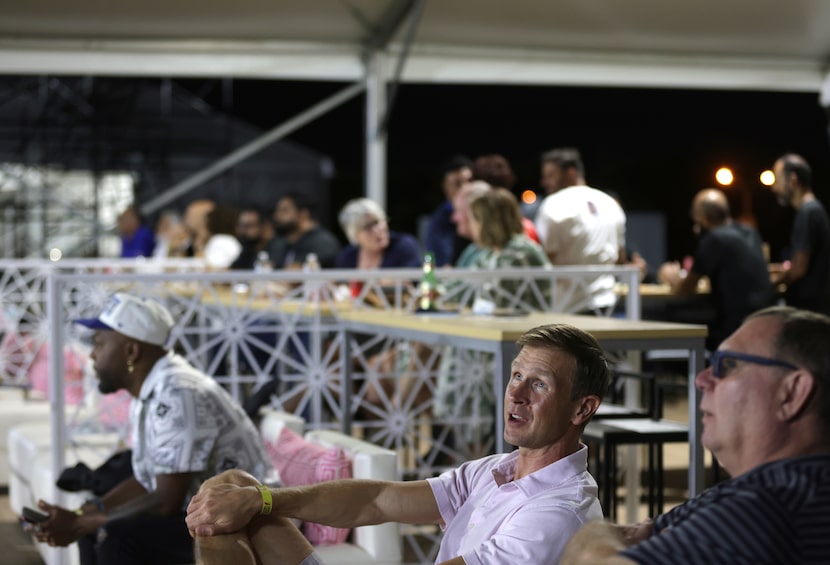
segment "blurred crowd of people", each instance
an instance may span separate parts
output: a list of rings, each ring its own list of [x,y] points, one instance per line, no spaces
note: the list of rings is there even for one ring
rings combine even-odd
[[[589,186],[584,165],[578,149],[566,147],[544,152],[540,160],[540,185],[545,193],[533,202],[520,203],[513,191],[516,179],[508,159],[496,153],[470,159],[461,155],[450,158],[441,171],[442,202],[430,213],[421,237],[390,229],[385,209],[368,197],[350,200],[337,215],[346,244],[318,219],[315,199],[303,193],[284,193],[270,211],[249,207],[239,209],[205,199],[190,202],[181,215],[174,211],[163,211],[153,234],[132,205],[121,213],[118,221],[123,257],[204,257],[213,269],[299,269],[311,254],[322,268],[370,269],[420,266],[425,251],[433,252],[436,266],[463,268],[508,268],[553,265],[635,265],[645,281],[650,269],[634,243],[626,240],[626,216],[617,195]],[[756,229],[733,220],[725,194],[715,189],[703,189],[693,200],[691,218],[699,243],[692,260],[683,265],[672,261],[652,269],[672,293],[696,293],[701,277],[709,279],[714,317],[710,322],[710,348],[738,327],[745,315],[776,300],[775,285],[786,285],[786,303],[824,313],[830,311],[830,220],[812,191],[809,165],[799,155],[785,154],[775,164],[775,192],[781,202],[798,210],[793,230],[790,261],[770,264]],[[584,284],[558,290],[567,297],[569,310],[595,313],[613,307],[617,300],[614,277],[598,276]]]

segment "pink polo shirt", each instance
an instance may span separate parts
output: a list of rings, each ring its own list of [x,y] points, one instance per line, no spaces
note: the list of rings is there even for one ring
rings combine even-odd
[[[597,483],[587,470],[587,447],[583,445],[577,452],[523,478],[513,481],[519,451],[490,456],[464,464],[460,467],[428,480],[445,524],[445,529],[436,564],[461,555],[467,565],[534,564],[557,563],[569,539],[583,525],[589,521],[603,518],[597,495]]]

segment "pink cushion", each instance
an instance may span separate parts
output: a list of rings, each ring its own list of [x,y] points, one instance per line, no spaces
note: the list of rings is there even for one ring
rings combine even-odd
[[[28,375],[31,388],[49,398],[49,349],[46,343],[39,344],[36,340],[30,337],[18,338],[20,345],[18,361],[24,360],[28,352],[31,356],[31,363],[28,367]],[[84,398],[84,367],[86,360],[84,356],[65,345],[64,350],[64,390],[65,404],[76,405]],[[3,349],[7,346],[4,342]]]
[[[352,477],[351,463],[340,447],[326,448],[309,442],[288,428],[284,426],[276,443],[266,442],[266,447],[273,463],[280,475],[281,479],[286,486],[301,486],[326,481]],[[331,545],[345,542],[350,530],[306,522],[303,527],[304,533],[312,545]]]
[[[104,426],[110,429],[129,432],[129,412],[131,400],[131,396],[128,391],[122,389],[114,393],[106,394],[101,395],[98,401],[98,413],[99,419]],[[132,437],[127,441],[131,444]]]

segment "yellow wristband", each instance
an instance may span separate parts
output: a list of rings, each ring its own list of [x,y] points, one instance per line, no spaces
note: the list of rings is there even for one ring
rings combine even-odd
[[[260,512],[260,515],[269,515],[272,510],[272,495],[268,486],[262,485],[258,485],[256,487],[259,491],[261,495],[262,499],[262,504]]]

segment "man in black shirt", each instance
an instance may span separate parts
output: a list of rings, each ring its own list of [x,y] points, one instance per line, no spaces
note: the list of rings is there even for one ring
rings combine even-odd
[[[312,199],[301,193],[289,193],[280,198],[276,206],[273,217],[275,230],[277,235],[268,246],[269,257],[274,269],[299,269],[303,264],[308,254],[313,253],[317,256],[320,266],[324,268],[332,268],[342,245],[336,236],[318,224],[313,215],[314,205]]]
[[[442,187],[445,199],[430,215],[424,238],[424,249],[434,252],[436,266],[440,267],[453,265],[463,250],[470,242],[469,238],[462,238],[457,234],[455,224],[452,219],[453,213],[453,201],[466,183],[470,182],[472,175],[472,163],[468,158],[459,155],[452,158],[443,168]]]
[[[255,208],[245,208],[239,211],[236,227],[236,236],[242,246],[242,250],[230,268],[234,270],[250,270],[255,268],[260,252],[265,251],[272,238],[273,232],[269,229],[270,222],[265,221],[261,212]]]
[[[811,168],[801,156],[790,153],[779,158],[774,165],[775,182],[772,188],[782,206],[791,205],[796,211],[791,238],[791,261],[788,269],[776,265],[770,266],[774,282],[787,284],[786,302],[792,306],[830,314],[830,220],[822,204],[816,199],[811,186]]]
[[[695,232],[700,237],[692,267],[688,273],[683,272],[677,263],[664,263],[659,272],[660,280],[671,286],[673,292],[681,294],[694,294],[699,280],[702,276],[708,277],[711,285],[711,296],[715,317],[708,324],[707,349],[713,350],[730,334],[735,331],[749,314],[772,303],[773,297],[773,288],[770,282],[760,237],[753,228],[732,221],[727,199],[723,192],[715,189],[706,189],[699,192],[693,200],[692,211]]]

